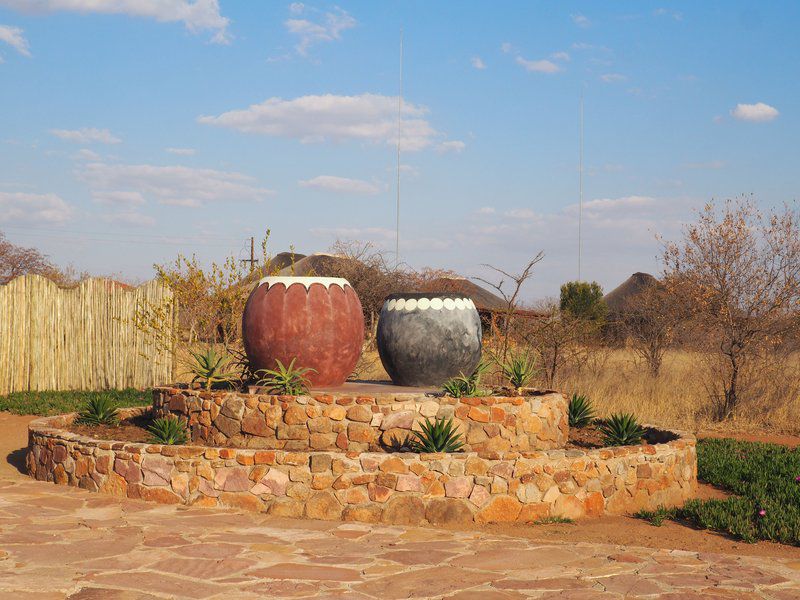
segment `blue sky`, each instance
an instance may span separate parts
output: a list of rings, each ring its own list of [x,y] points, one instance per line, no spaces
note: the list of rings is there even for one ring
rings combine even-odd
[[[696,209],[709,199],[751,194],[765,207],[796,200],[800,186],[797,164],[800,6],[797,2],[385,2],[295,3],[198,0],[0,0],[0,228],[12,242],[39,247],[58,262],[97,273],[119,273],[144,280],[152,275],[152,264],[192,252],[205,261],[245,255],[248,237],[272,228],[271,250],[324,251],[337,239],[359,239],[394,251],[396,131],[399,31],[404,31],[401,259],[414,267],[452,268],[466,275],[486,275],[482,262],[513,270],[541,249],[547,254],[524,293],[528,299],[556,295],[560,284],[577,276],[578,112],[580,94],[585,98],[584,256],[582,276],[611,289],[635,270],[656,271],[657,234],[674,238]]]

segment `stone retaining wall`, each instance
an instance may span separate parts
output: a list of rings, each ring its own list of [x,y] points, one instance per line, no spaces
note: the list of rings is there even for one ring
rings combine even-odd
[[[27,463],[30,474],[37,479],[116,495],[174,504],[233,507],[285,516],[403,524],[465,524],[491,522],[530,522],[552,516],[576,518],[680,505],[696,491],[695,437],[674,431],[673,441],[651,445],[589,450],[561,450],[495,453],[420,454],[404,453],[309,452],[188,446],[166,446],[93,440],[63,430],[75,415],[37,419],[30,424]],[[126,415],[138,414],[145,409],[128,409]]]
[[[229,392],[210,392],[173,388],[155,388],[153,408],[160,414],[167,411],[187,419],[193,441],[207,445],[304,451],[382,451],[407,438],[411,430],[427,417],[453,417],[465,443],[464,451],[487,452],[523,451],[564,448],[568,437],[567,400],[561,393],[545,392],[537,396],[470,398],[433,397],[422,394],[383,394],[368,396],[329,395],[283,396]]]

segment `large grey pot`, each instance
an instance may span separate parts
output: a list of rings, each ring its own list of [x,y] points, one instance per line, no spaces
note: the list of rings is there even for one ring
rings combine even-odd
[[[471,374],[480,361],[482,332],[480,318],[473,301],[463,294],[455,293],[401,293],[389,295],[385,301],[380,314],[377,330],[378,349],[383,366],[395,384],[406,386],[438,386],[461,373]]]

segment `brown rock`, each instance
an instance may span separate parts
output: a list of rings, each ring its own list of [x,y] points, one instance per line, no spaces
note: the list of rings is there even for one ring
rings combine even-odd
[[[342,507],[332,493],[324,491],[320,491],[311,496],[306,503],[305,516],[308,518],[326,520],[335,520],[340,518],[342,513]]]
[[[351,442],[364,443],[373,443],[377,436],[377,431],[366,423],[353,422],[348,425],[347,432],[347,436]],[[355,408],[359,408],[357,404]]]
[[[317,473],[330,470],[332,463],[332,456],[325,454],[313,454],[310,458],[310,469],[312,473]]]
[[[125,479],[128,484],[136,484],[142,482],[142,474],[138,465],[131,460],[126,460],[116,459],[114,465],[114,471],[121,475]]]
[[[283,420],[288,425],[296,425],[305,424],[309,418],[304,407],[295,404],[286,409]]]
[[[263,509],[263,504],[258,497],[248,493],[237,493],[223,492],[219,498],[219,503],[226,506],[256,512],[261,512]]]
[[[473,476],[464,476],[462,477],[453,477],[445,483],[445,488],[446,496],[454,498],[467,498],[471,493],[473,486]]]
[[[577,519],[582,517],[585,515],[585,511],[583,503],[572,495],[561,495],[555,502],[552,509],[552,515],[573,519]]]
[[[380,426],[380,429],[384,431],[392,429],[399,429],[410,430],[414,423],[416,416],[416,411],[396,411],[384,416]]]
[[[273,501],[268,510],[269,515],[284,517],[299,518],[303,516],[304,508],[304,503],[293,499],[285,498],[278,498]]]
[[[467,524],[473,522],[473,514],[464,502],[460,500],[443,498],[443,499],[428,500],[425,517],[429,523],[436,525],[444,525]]]
[[[382,507],[375,505],[365,505],[361,506],[348,506],[343,509],[342,518],[345,521],[354,521],[370,523],[376,523],[380,520],[382,512]]]
[[[404,495],[394,497],[387,502],[381,517],[382,522],[387,523],[403,525],[419,525],[424,521],[425,507],[421,498],[414,496],[408,496]]]
[[[247,434],[262,437],[270,437],[274,435],[274,431],[267,426],[266,421],[263,414],[257,411],[254,411],[244,418],[241,423],[241,431]]]
[[[379,467],[382,472],[391,473],[408,473],[409,470],[407,465],[405,464],[403,460],[397,457],[392,457],[383,461]]]
[[[482,523],[501,522],[508,522],[515,521],[519,515],[522,505],[516,498],[509,496],[497,496],[490,501],[485,507],[476,514],[475,520]]]
[[[366,406],[357,404],[349,408],[346,413],[347,417],[350,421],[369,423],[372,419],[372,411]]]
[[[329,433],[332,431],[332,427],[331,420],[325,417],[318,417],[307,420],[307,426],[310,432],[315,433]]]

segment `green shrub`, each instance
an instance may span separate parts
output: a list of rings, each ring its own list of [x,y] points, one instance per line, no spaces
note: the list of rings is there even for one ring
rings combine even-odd
[[[416,452],[424,453],[447,452],[459,452],[463,446],[463,442],[461,442],[461,434],[457,433],[453,425],[453,418],[446,419],[437,417],[432,423],[428,417],[421,425],[421,431],[412,431],[412,435],[416,438],[409,441],[411,448]]]
[[[118,408],[111,398],[104,396],[100,396],[89,399],[80,411],[76,420],[77,423],[93,426],[98,426],[102,425],[111,426],[115,426],[119,424],[119,419]]]
[[[575,393],[572,396],[568,404],[568,422],[570,427],[581,428],[590,425],[595,419],[595,413],[591,402],[586,396]]]
[[[191,356],[189,367],[190,372],[193,376],[192,383],[200,381],[206,390],[211,390],[214,385],[218,383],[228,383],[239,378],[237,373],[232,369],[230,364],[231,360],[229,356],[222,354],[218,355],[213,347],[209,347],[203,352],[190,352]]]
[[[185,444],[188,439],[188,434],[184,422],[172,415],[168,416],[160,417],[154,420],[148,428],[152,436],[152,442],[160,444],[171,445],[176,445]]]
[[[15,414],[48,416],[81,411],[90,400],[97,398],[108,398],[119,407],[145,406],[152,404],[152,392],[147,390],[123,389],[123,390],[83,391],[72,390],[68,391],[28,391],[14,392],[4,396],[0,396],[0,411],[7,411]]]
[[[663,506],[660,506],[654,511],[641,510],[634,514],[635,517],[648,521],[653,525],[659,527],[662,525],[664,520],[676,518],[678,509],[672,508],[667,508]]]
[[[639,443],[645,434],[645,430],[640,426],[634,415],[626,413],[617,413],[602,421],[598,427],[603,436],[605,445],[608,446],[618,446],[631,445]]]
[[[536,374],[535,358],[527,352],[516,354],[512,352],[506,362],[500,365],[504,376],[514,388],[521,388],[526,386]]]
[[[601,286],[595,282],[572,281],[562,285],[560,291],[560,310],[575,318],[581,319],[602,325],[608,312],[608,308],[603,298],[603,291]]]
[[[445,394],[456,398],[476,396],[483,392],[479,389],[481,375],[491,366],[488,362],[480,361],[471,375],[465,376],[463,372],[458,376],[449,380],[443,384],[443,390]]]
[[[270,393],[295,396],[306,394],[310,386],[310,382],[305,375],[311,372],[317,372],[313,369],[304,367],[294,367],[296,358],[293,358],[288,366],[284,366],[280,360],[276,360],[277,369],[273,370],[263,369],[257,371],[256,375],[261,378],[256,382],[260,386],[268,387]]]

